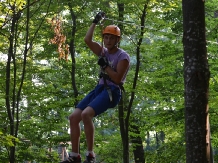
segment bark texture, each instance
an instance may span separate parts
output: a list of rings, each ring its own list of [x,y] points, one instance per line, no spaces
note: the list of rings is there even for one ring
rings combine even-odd
[[[208,98],[209,78],[210,74],[208,65],[206,45],[205,30],[205,18],[204,1],[200,0],[182,0],[183,8],[183,28],[184,32],[183,34],[184,56],[184,72],[185,94],[185,117],[186,147],[186,163],[204,163],[209,162],[206,154],[207,152],[206,133],[207,135],[206,126],[208,106]]]

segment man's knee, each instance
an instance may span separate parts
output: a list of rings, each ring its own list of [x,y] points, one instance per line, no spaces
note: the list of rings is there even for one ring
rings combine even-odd
[[[76,108],[73,113],[69,116],[69,121],[72,122],[78,122],[78,123],[82,120],[81,116],[82,110]]]
[[[88,107],[84,110],[83,111],[81,114],[81,117],[83,121],[84,121],[91,118],[92,119],[95,115],[95,111],[92,109],[94,108]]]

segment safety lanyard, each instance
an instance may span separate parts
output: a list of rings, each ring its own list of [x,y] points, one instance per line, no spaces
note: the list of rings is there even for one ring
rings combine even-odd
[[[101,33],[102,37],[101,44],[102,49],[101,52],[101,56],[104,56],[104,44],[103,39],[105,38],[103,38],[104,24],[105,19],[104,17],[100,24],[101,26]]]

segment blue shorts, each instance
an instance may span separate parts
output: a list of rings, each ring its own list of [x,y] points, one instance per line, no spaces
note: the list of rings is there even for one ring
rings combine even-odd
[[[82,110],[89,106],[93,108],[95,112],[95,116],[96,116],[104,112],[109,108],[112,108],[116,106],[119,102],[121,97],[121,90],[117,87],[113,85],[108,85],[110,88],[112,92],[112,103],[110,100],[109,95],[107,91],[104,86],[105,85],[97,85],[94,90],[93,90],[81,101],[79,103],[76,107]]]

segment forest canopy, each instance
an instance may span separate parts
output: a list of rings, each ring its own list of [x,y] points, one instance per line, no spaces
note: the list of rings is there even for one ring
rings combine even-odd
[[[1,71],[0,86],[0,162],[57,162],[64,158],[63,151],[70,152],[69,124],[68,117],[74,109],[76,104],[91,90],[95,87],[99,78],[99,67],[97,63],[97,58],[84,43],[84,37],[95,15],[100,11],[106,12],[106,19],[96,27],[94,39],[101,44],[102,38],[102,28],[110,24],[120,26],[122,38],[119,46],[130,54],[131,66],[125,85],[125,93],[122,105],[109,110],[93,120],[96,128],[95,137],[95,151],[97,155],[97,161],[109,163],[124,162],[126,152],[128,152],[128,162],[137,162],[137,158],[148,162],[185,162],[186,157],[185,146],[184,84],[184,65],[182,1],[154,0],[136,0],[132,1],[122,0],[117,1],[75,0],[71,1],[67,0],[43,0],[1,0],[0,7],[0,65]],[[210,70],[209,97],[209,110],[210,124],[214,162],[218,161],[217,149],[218,143],[217,115],[218,95],[218,76],[216,71],[218,67],[217,55],[218,49],[218,30],[217,26],[218,12],[218,0],[205,1],[205,11],[207,51]],[[85,134],[81,138],[80,153],[84,154],[86,150]],[[137,157],[137,152],[143,149],[143,155]],[[128,144],[129,149],[125,152],[124,143]],[[126,138],[122,133],[127,134]]]

